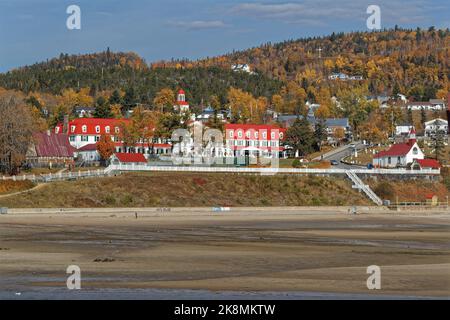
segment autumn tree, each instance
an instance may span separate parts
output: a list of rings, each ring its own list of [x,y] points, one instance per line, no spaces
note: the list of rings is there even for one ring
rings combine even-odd
[[[12,174],[17,173],[18,168],[22,165],[26,158],[26,154],[32,140],[32,133],[34,132],[32,116],[31,116],[29,108],[27,108],[23,101],[18,100],[14,97],[7,98],[3,97],[0,100],[0,171]]]
[[[97,143],[97,150],[101,158],[104,162],[108,161],[114,153],[115,151],[115,147],[114,143],[109,135],[102,135]]]
[[[171,111],[173,107],[175,104],[175,94],[173,90],[169,88],[163,88],[157,93],[155,98],[153,99],[153,103],[156,108],[162,113],[166,112]]]

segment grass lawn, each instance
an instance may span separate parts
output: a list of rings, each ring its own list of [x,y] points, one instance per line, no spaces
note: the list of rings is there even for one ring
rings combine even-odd
[[[163,173],[130,173],[115,177],[64,182],[56,182],[45,185],[41,188],[19,196],[14,196],[0,200],[0,206],[13,207],[40,207],[44,208],[59,207],[176,207],[211,206],[310,206],[335,205],[366,205],[370,203],[364,196],[351,188],[351,183],[342,177],[334,178],[301,175],[293,176],[268,176],[225,174]]]

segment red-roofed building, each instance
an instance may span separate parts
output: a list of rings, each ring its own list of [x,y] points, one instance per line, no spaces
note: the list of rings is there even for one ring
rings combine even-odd
[[[419,159],[414,161],[420,166],[420,169],[440,169],[441,167],[440,163],[437,160],[433,159]]]
[[[66,121],[65,124],[58,124],[55,128],[56,135],[66,135],[71,145],[82,154],[83,158],[86,157],[85,161],[98,161],[94,151],[95,145],[100,139],[101,135],[109,135],[114,143],[116,152],[120,153],[124,152],[137,153],[141,153],[147,156],[154,154],[170,154],[171,150],[171,145],[162,143],[166,141],[144,141],[133,146],[125,147],[120,137],[123,126],[130,123],[130,119],[114,119],[92,118],[78,118],[71,121]]]
[[[33,141],[26,155],[27,162],[33,166],[62,166],[69,165],[74,163],[74,149],[69,142],[68,136],[63,134],[59,135],[49,132],[37,133],[33,133]]]
[[[374,167],[381,168],[391,168],[406,167],[410,164],[416,160],[420,160],[424,159],[424,155],[417,143],[416,138],[416,132],[414,128],[410,133],[410,137],[408,143],[401,143],[392,145],[388,150],[380,152],[374,156],[373,163]]]
[[[184,90],[182,89],[181,88],[178,92],[177,96],[177,100],[175,105],[174,108],[175,111],[181,113],[181,114],[186,113],[188,112],[190,107],[188,102],[186,100],[186,95]]]
[[[281,141],[285,140],[286,129],[270,125],[238,124],[226,124],[224,129],[225,133],[226,148],[232,151],[235,156],[243,156],[247,155],[254,156],[271,156],[275,153],[279,155],[284,151],[284,147],[281,146]]]
[[[147,164],[147,161],[143,154],[137,153],[116,153],[112,156],[111,161],[111,163],[116,164],[131,164],[140,165]]]

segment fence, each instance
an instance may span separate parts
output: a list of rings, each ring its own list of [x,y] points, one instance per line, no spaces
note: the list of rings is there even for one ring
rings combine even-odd
[[[310,169],[304,168],[300,169],[288,168],[275,168],[223,167],[174,166],[155,166],[128,164],[114,164],[105,169],[106,174],[116,171],[139,171],[172,172],[192,172],[215,173],[245,173],[268,174],[347,174],[348,169],[339,169],[335,168],[329,169]],[[435,170],[431,169],[423,170],[391,169],[352,169],[351,171],[357,174],[386,175],[397,175],[420,176],[440,175],[440,170]]]
[[[28,175],[10,176],[12,177],[3,176],[1,180],[23,181],[28,180],[34,182],[48,182],[68,180],[72,180],[88,178],[107,176],[107,173],[105,169],[99,169],[97,170],[89,170],[85,171],[57,173],[53,174],[52,173],[46,174],[35,175],[35,174]]]

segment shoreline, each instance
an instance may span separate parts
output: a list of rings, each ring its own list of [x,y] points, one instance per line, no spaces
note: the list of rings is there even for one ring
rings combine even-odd
[[[362,297],[375,295],[421,298],[450,297],[450,212],[393,212],[368,208],[367,213],[352,215],[347,212],[348,207],[310,208],[234,208],[225,212],[215,212],[208,208],[172,208],[170,212],[158,212],[162,208],[119,209],[75,209],[59,211],[55,209],[18,209],[0,217],[0,286],[18,292],[35,292],[52,297],[51,288],[60,287],[64,289],[67,265],[79,265],[82,271],[82,288],[91,289],[93,297],[102,298],[96,292],[101,290],[122,291],[125,297],[137,292],[161,290],[228,293],[233,292],[279,293],[288,292],[312,294],[332,293],[336,296]],[[367,266],[379,265],[382,270],[382,290],[374,293],[367,290]],[[292,299],[303,299],[301,294]],[[165,299],[163,294],[155,296]]]

